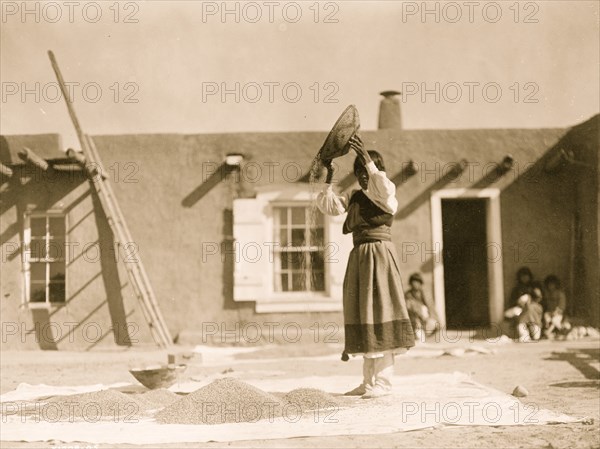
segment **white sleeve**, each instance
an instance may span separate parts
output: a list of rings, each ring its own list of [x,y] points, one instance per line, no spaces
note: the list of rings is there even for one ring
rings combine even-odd
[[[366,193],[367,197],[384,210],[392,215],[396,213],[398,208],[398,203],[396,197],[396,186],[392,181],[388,179],[386,173],[378,170],[373,161],[366,164],[366,167],[369,174],[368,187]]]
[[[344,200],[342,197],[338,197],[334,192],[331,184],[327,184],[323,191],[318,194],[316,201],[317,206],[319,210],[323,213],[327,215],[341,215],[346,212],[346,208],[344,204]]]

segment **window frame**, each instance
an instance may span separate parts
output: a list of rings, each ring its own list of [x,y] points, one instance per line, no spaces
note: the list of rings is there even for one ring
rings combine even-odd
[[[270,283],[270,292],[274,297],[283,298],[291,296],[329,297],[328,272],[328,267],[324,260],[323,264],[323,290],[277,290],[276,286],[278,282],[277,279],[281,275],[284,270],[278,271],[277,264],[278,256],[285,252],[292,252],[289,248],[299,248],[295,252],[301,253],[314,251],[323,253],[323,257],[325,257],[329,235],[328,230],[327,215],[317,211],[322,215],[323,245],[322,247],[312,245],[295,247],[290,244],[284,246],[280,245],[274,246],[270,255],[273,261],[273,267],[270,271],[273,279]],[[296,201],[272,201],[269,205],[269,218],[272,228],[272,235],[275,243],[279,240],[278,234],[281,229],[281,225],[278,210],[285,207],[288,211],[292,208],[303,208],[305,213],[305,218],[302,229],[309,232],[310,228],[307,225],[306,217],[310,210],[312,205],[309,201],[298,200]],[[291,221],[284,226],[289,229],[293,229],[293,225]],[[287,282],[293,284],[292,279]],[[291,214],[289,211],[288,214],[291,220]]]
[[[24,214],[23,229],[23,245],[22,250],[23,272],[24,287],[23,304],[30,309],[49,308],[56,308],[65,306],[67,304],[68,292],[68,265],[67,254],[68,216],[63,210],[47,210],[45,211],[28,211]],[[46,243],[46,253],[43,261],[46,267],[45,296],[45,301],[35,302],[31,300],[32,289],[31,270],[31,265],[40,261],[32,261],[31,252],[32,237],[31,220],[38,218],[45,218],[47,227],[44,239]],[[56,260],[52,259],[48,259],[48,242],[50,241],[48,233],[48,220],[52,218],[62,218],[64,221],[64,227],[65,231],[63,236],[65,244],[62,257]],[[49,292],[50,284],[48,277],[49,264],[53,262],[64,262],[64,286],[65,296],[64,301],[51,301]]]
[[[305,184],[276,183],[255,187],[255,196],[233,199],[233,236],[239,263],[234,263],[233,278],[233,300],[237,302],[253,302],[255,313],[259,314],[276,313],[304,313],[341,312],[343,308],[343,285],[348,257],[353,247],[351,238],[343,234],[343,223],[347,214],[335,216],[324,215],[325,268],[325,291],[313,292],[274,292],[275,272],[272,251],[275,233],[274,219],[275,207],[291,207],[312,205],[319,193]],[[244,258],[246,246],[263,250],[263,256],[254,261]]]

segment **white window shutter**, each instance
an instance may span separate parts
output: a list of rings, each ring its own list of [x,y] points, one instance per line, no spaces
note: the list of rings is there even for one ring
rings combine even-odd
[[[236,199],[233,203],[233,229],[235,254],[234,277],[234,301],[256,301],[267,296],[267,284],[271,267],[269,263],[270,258],[268,242],[272,240],[268,238],[269,227],[267,218],[264,213],[265,204],[255,199]]]
[[[342,300],[343,288],[343,284],[346,268],[350,252],[353,248],[352,235],[344,235],[342,231],[343,224],[346,218],[346,214],[336,216],[328,216],[328,241],[325,253],[326,270],[328,270],[329,282],[329,294],[331,299]]]

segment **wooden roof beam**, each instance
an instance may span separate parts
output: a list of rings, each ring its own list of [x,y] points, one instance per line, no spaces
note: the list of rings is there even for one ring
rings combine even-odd
[[[22,147],[24,148],[18,152],[19,157],[25,162],[28,162],[45,171],[47,170],[49,166],[48,162],[39,156],[34,152],[30,149],[26,147]]]
[[[11,178],[13,174],[13,170],[9,167],[1,163],[0,164],[0,174],[6,177]]]
[[[79,165],[86,173],[88,177],[92,178],[92,179],[99,175],[103,179],[107,179],[106,175],[98,170],[98,166],[95,164],[88,164],[84,153],[75,150],[70,147],[66,152],[68,158]]]
[[[82,165],[85,165],[86,161],[85,155],[81,152],[79,152],[71,148],[68,148],[66,152],[68,158]]]

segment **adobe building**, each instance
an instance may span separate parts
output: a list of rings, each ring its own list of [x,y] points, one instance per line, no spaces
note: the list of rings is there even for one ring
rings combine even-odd
[[[1,288],[2,348],[88,349],[100,346],[152,344],[152,337],[124,268],[136,258],[142,259],[168,327],[177,342],[212,343],[244,337],[244,342],[268,341],[267,329],[288,342],[301,329],[333,329],[338,339],[343,338],[341,310],[343,276],[352,238],[341,234],[342,217],[322,217],[311,208],[311,200],[322,186],[307,182],[311,162],[327,135],[322,132],[115,135],[93,137],[106,171],[89,177],[79,164],[66,157],[58,135],[2,136],[0,143],[2,170],[0,231],[2,248]],[[451,328],[487,327],[501,322],[518,267],[529,266],[537,280],[554,273],[561,279],[568,298],[567,314],[600,326],[599,115],[568,129],[403,130],[388,91],[382,107],[381,129],[360,132],[367,149],[376,149],[383,154],[388,176],[396,183],[399,208],[392,230],[405,286],[411,273],[422,272],[427,293],[433,297],[442,323]],[[113,235],[92,183],[101,174],[110,180],[134,240],[115,249]],[[352,172],[353,157],[349,155],[336,161],[335,188],[343,194],[357,187]]]

